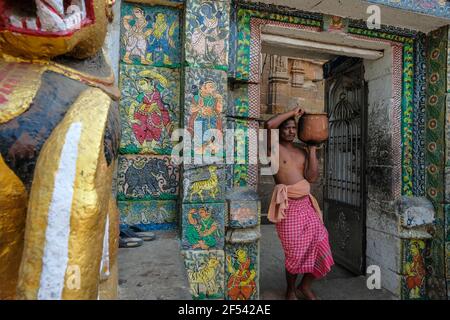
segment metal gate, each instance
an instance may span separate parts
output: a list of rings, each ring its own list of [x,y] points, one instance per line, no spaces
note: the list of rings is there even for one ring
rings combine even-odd
[[[365,249],[366,245],[365,224],[365,200],[366,196],[365,167],[366,116],[367,86],[364,80],[364,69],[361,59],[340,57],[329,62],[324,66],[326,106],[329,117],[329,139],[327,143],[325,167],[324,218],[329,234],[332,250],[335,262],[356,274],[365,274]]]

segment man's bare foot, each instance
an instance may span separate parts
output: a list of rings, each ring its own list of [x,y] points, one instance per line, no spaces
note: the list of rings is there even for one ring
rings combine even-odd
[[[286,294],[286,300],[298,300],[295,290],[291,290],[293,291],[287,291]]]
[[[318,300],[318,299],[314,292],[310,289],[305,288],[300,285],[297,288],[297,292],[299,295],[301,297],[307,300]]]

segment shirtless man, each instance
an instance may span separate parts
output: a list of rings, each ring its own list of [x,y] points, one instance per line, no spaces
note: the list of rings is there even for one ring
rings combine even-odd
[[[319,174],[318,169],[318,163],[316,155],[316,146],[312,145],[309,146],[309,154],[303,149],[296,147],[293,143],[297,135],[297,128],[295,118],[303,116],[304,112],[299,106],[293,110],[279,115],[267,121],[267,129],[280,129],[279,160],[280,164],[278,172],[274,177],[275,181],[277,184],[281,183],[287,185],[292,185],[306,178],[311,184],[317,180]]]
[[[316,146],[310,144],[306,150],[296,147],[293,142],[297,134],[297,129],[295,117],[302,117],[305,111],[298,107],[293,110],[276,116],[266,122],[266,129],[279,129],[280,142],[279,147],[279,170],[274,176],[276,184],[269,210],[269,220],[275,223],[278,235],[282,244],[285,255],[286,278],[287,284],[286,299],[296,300],[298,294],[309,300],[318,299],[311,289],[314,279],[322,277],[329,272],[331,267],[334,263],[328,241],[328,234],[323,223],[321,212],[316,200],[310,193],[310,184],[316,181],[319,175],[318,168],[318,162],[316,154]],[[295,285],[298,274],[305,274],[296,290]]]

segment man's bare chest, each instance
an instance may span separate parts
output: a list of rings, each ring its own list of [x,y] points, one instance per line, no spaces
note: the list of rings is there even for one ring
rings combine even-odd
[[[303,155],[299,152],[292,151],[280,150],[280,157],[279,155],[280,167],[288,169],[292,168],[302,168],[304,165],[305,160]]]

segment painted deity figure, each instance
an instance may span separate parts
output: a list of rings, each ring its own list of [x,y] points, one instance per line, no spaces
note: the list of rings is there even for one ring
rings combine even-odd
[[[170,115],[166,105],[163,101],[161,93],[163,90],[159,81],[165,83],[165,79],[161,76],[149,70],[146,70],[139,73],[139,75],[144,77],[137,81],[138,96],[136,97],[136,101],[131,104],[128,112],[130,120],[132,124],[132,129],[136,139],[141,144],[144,151],[152,148],[160,141],[162,134],[171,132],[172,125],[170,119]]]
[[[207,80],[201,84],[199,90],[194,92],[192,103],[191,114],[188,123],[188,130],[192,135],[203,134],[205,130],[213,129],[222,130],[222,121],[220,115],[223,108],[223,97],[217,90],[216,83],[211,80]],[[217,147],[214,143],[215,140],[213,135],[209,141],[206,141],[195,151],[204,153],[207,148],[211,149],[213,153],[217,151]],[[201,132],[194,132],[197,121],[201,126]]]
[[[114,76],[101,50],[106,34],[108,21],[112,20],[112,0],[54,0],[50,1],[34,0],[37,11],[27,10],[22,1],[2,0],[0,20],[0,255],[0,299],[84,299],[115,298],[117,289],[118,214],[112,189],[113,174],[117,160],[120,130],[117,103],[119,93],[114,84]]]
[[[421,297],[420,290],[423,284],[425,277],[426,272],[424,260],[421,254],[421,250],[423,250],[425,246],[424,242],[422,240],[421,242],[413,241],[411,245],[411,249],[412,261],[406,263],[405,267],[407,276],[406,279],[406,285],[409,291],[409,297],[412,299],[417,299]]]
[[[151,64],[157,59],[162,60],[164,64],[170,65],[172,62],[168,54],[166,54],[172,50],[176,47],[176,43],[174,41],[174,37],[175,31],[178,27],[178,21],[174,21],[170,26],[166,20],[166,16],[162,13],[158,13],[156,16],[155,21],[152,27],[153,35],[149,40],[149,51],[150,51],[147,55],[147,59]]]
[[[123,18],[123,25],[125,29],[123,40],[125,47],[126,52],[123,58],[124,62],[131,64],[133,63],[131,59],[132,56],[137,56],[140,60],[141,64],[150,64],[150,62],[146,60],[147,42],[147,38],[152,34],[153,30],[148,28],[146,31],[147,23],[144,10],[136,6],[133,10],[133,15],[128,15]]]
[[[203,3],[200,8],[201,14],[198,21],[199,27],[195,29],[191,37],[192,44],[192,48],[195,54],[200,56],[211,55],[216,58],[222,59],[226,53],[225,46],[225,41],[222,36],[221,31],[219,26],[221,13],[211,3]]]
[[[206,250],[213,247],[217,244],[217,240],[221,235],[217,223],[213,218],[210,212],[205,208],[199,208],[198,213],[196,209],[191,209],[188,214],[188,225],[186,231],[186,237],[189,243],[193,249],[201,249]]]
[[[249,300],[255,292],[256,286],[255,278],[256,276],[256,271],[252,267],[251,259],[248,256],[246,251],[242,249],[238,249],[236,252],[236,259],[234,263],[231,256],[227,256],[227,264],[228,272],[230,276],[227,283],[227,288],[228,296],[233,300]]]

